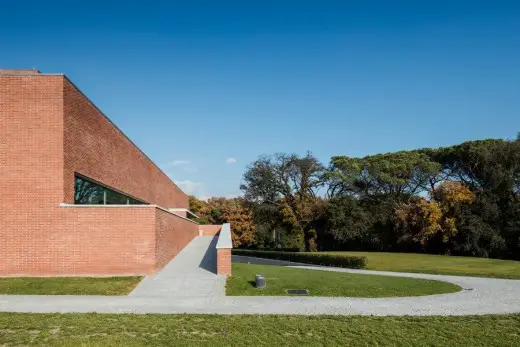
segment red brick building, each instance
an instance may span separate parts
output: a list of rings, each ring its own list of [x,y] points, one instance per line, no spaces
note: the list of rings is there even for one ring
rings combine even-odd
[[[0,70],[0,276],[35,275],[119,275],[146,274],[161,268],[199,233],[198,224],[184,217],[188,208],[188,197],[95,106],[66,76],[59,74],[43,74],[33,70]]]

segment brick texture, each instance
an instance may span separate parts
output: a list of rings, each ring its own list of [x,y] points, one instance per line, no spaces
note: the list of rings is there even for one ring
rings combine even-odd
[[[59,260],[66,254],[65,245],[51,245],[52,240],[58,237],[61,232],[58,205],[61,201],[63,182],[63,76],[34,76],[18,75],[14,76],[0,75],[0,268],[0,275],[60,273],[65,264]],[[52,267],[54,271],[47,271]]]
[[[163,266],[183,248],[198,232],[198,225],[153,206],[104,206],[90,207],[78,206],[64,207],[59,203],[74,203],[74,173],[78,172],[149,203],[167,208],[188,207],[188,197],[138,149],[70,82],[63,75],[40,75],[36,72],[10,73],[0,71],[0,276],[27,275],[31,276],[72,275],[120,275],[149,273]]]
[[[142,274],[153,272],[156,266],[155,261],[155,247],[156,207],[106,207],[102,206],[96,207],[73,206],[60,208],[61,220],[61,228],[47,240],[47,249],[54,254],[52,261],[43,265],[36,274],[42,273],[71,274],[121,275]]]
[[[231,267],[232,262],[231,253],[231,249],[217,249],[217,273],[220,275],[231,276],[232,272]]]
[[[39,74],[39,72],[38,70],[30,69],[0,69],[0,75],[30,75]]]
[[[201,237],[202,236],[217,236],[219,233],[222,227],[222,225],[199,225],[199,229]]]
[[[199,224],[185,220],[172,213],[166,212],[160,209],[156,209],[156,222],[155,226],[156,230],[156,248],[155,252],[156,256],[156,269],[159,269],[163,267],[185,247],[194,237],[198,235],[198,230]]]
[[[70,82],[64,79],[64,183],[64,203],[74,203],[73,189],[75,172],[79,173],[138,198],[146,202],[168,208],[180,207],[185,208],[189,207],[188,197],[159,169],[120,131]]]

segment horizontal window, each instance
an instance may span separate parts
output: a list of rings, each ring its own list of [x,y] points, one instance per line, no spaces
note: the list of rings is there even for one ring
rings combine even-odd
[[[134,198],[87,179],[81,176],[75,176],[75,204],[85,204],[104,205],[111,204],[124,205],[128,204],[135,205],[147,205],[147,203]]]

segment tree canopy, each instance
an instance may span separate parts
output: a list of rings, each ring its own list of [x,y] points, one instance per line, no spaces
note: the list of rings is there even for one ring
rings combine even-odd
[[[192,210],[200,215],[203,222],[215,222],[232,221],[234,244],[240,247],[273,248],[296,248],[302,250],[374,250],[437,253],[520,259],[520,139],[512,140],[489,139],[462,143],[451,147],[428,148],[371,155],[360,158],[345,156],[333,156],[327,167],[309,152],[304,156],[280,153],[260,157],[248,166],[240,186],[245,197],[234,199],[211,199],[207,202],[191,201]]]

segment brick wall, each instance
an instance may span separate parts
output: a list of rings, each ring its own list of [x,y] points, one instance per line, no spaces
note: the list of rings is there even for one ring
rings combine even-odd
[[[39,74],[39,70],[31,69],[0,69],[0,75],[30,75]]]
[[[198,227],[200,231],[200,236],[216,236],[220,231],[222,227],[222,225],[199,225]]]
[[[63,254],[65,245],[55,245],[51,240],[61,233],[57,208],[62,199],[63,183],[63,102],[62,94],[63,86],[63,76],[40,76],[18,75],[13,76],[0,74],[0,275],[17,274],[36,274],[55,266],[56,270],[60,267],[58,263]]]
[[[185,211],[170,210],[170,212],[171,212],[177,215],[182,217],[187,218],[188,216],[187,212]]]
[[[64,79],[64,154],[65,158],[64,169],[64,203],[74,203],[73,191],[74,181],[74,171],[86,176],[151,204],[155,204],[165,208],[171,208],[178,207],[185,208],[189,207],[188,197],[119,130],[69,81]]]
[[[217,273],[220,275],[230,276],[232,273],[232,258],[231,249],[217,249]]]
[[[198,235],[198,224],[180,217],[172,213],[167,212],[160,209],[156,209],[156,264],[156,269],[159,269],[163,267],[185,247],[192,239]]]
[[[130,275],[151,273],[155,268],[155,248],[156,244],[155,233],[156,220],[155,215],[156,208],[152,206],[143,207],[139,206],[127,207],[101,206],[76,206],[60,207],[61,227],[58,232],[52,234],[48,240],[48,246],[55,254],[54,261],[46,268],[42,267],[38,273],[55,274],[61,274]]]
[[[31,275],[120,275],[149,273],[162,266],[181,249],[198,231],[197,225],[170,214],[165,215],[155,206],[140,207],[110,206],[85,207],[77,206],[61,207],[60,203],[73,203],[74,175],[75,171],[153,204],[166,207],[188,207],[188,198],[80,93],[67,79],[60,75],[39,75],[35,72],[16,74],[0,72],[0,276]]]

